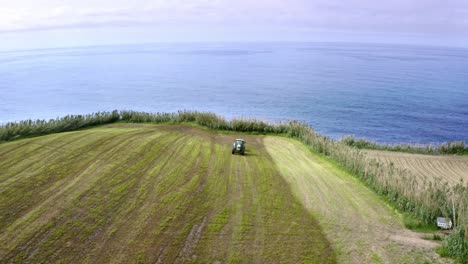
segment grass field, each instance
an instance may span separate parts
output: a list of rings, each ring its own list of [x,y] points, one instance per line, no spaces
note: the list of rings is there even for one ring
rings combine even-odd
[[[420,235],[404,229],[399,216],[359,181],[322,157],[312,153],[303,145],[293,140],[282,137],[222,134],[182,125],[114,124],[86,130],[56,134],[0,144],[0,262],[57,263],[326,263],[344,262],[405,263],[444,262],[432,251],[436,243],[421,239]],[[232,139],[243,136],[247,142],[246,156],[230,155]]]
[[[459,183],[462,178],[464,183],[468,183],[468,156],[442,155],[437,156],[433,155],[411,154],[407,153],[384,151],[366,150],[370,158],[375,158],[380,161],[386,163],[393,163],[396,167],[408,170],[411,174],[416,176],[419,181],[430,180],[438,178],[452,185]]]

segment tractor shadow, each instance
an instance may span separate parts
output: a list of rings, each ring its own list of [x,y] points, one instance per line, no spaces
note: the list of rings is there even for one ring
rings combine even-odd
[[[246,151],[243,156],[249,157],[252,156],[258,156],[258,154],[253,153]]]
[[[247,151],[246,151],[243,156],[242,154],[236,152],[235,154],[232,154],[232,156],[238,156],[251,157],[258,156],[258,154]]]

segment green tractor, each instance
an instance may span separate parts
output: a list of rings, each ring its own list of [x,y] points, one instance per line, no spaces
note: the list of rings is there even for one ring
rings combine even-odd
[[[235,154],[237,152],[244,156],[245,152],[245,140],[241,139],[236,139],[233,144],[232,153],[233,154]]]

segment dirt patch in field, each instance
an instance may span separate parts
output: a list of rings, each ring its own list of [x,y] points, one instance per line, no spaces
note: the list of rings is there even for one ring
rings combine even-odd
[[[402,245],[409,246],[415,249],[433,249],[439,246],[440,246],[440,244],[436,242],[424,239],[421,234],[413,232],[408,232],[400,231],[400,234],[392,235],[389,238],[392,240],[397,242]]]
[[[197,257],[193,253],[194,248],[196,247],[201,237],[204,228],[205,228],[207,220],[207,217],[204,217],[202,222],[193,226],[187,238],[186,238],[184,246],[179,254],[179,256],[176,261],[177,262],[182,261],[186,261],[190,259],[194,259]]]

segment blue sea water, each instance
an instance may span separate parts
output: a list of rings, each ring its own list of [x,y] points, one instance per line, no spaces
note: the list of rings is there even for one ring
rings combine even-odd
[[[321,133],[336,138],[348,135],[363,137],[383,143],[428,143],[458,140],[468,141],[468,49],[365,44],[319,43],[194,43],[188,44],[156,44],[88,47],[4,52],[0,52],[0,123],[28,119],[46,119],[71,114],[80,114],[106,110],[121,109],[161,112],[171,112],[183,109],[210,111],[229,117],[252,117],[273,121],[294,119],[304,121]]]

